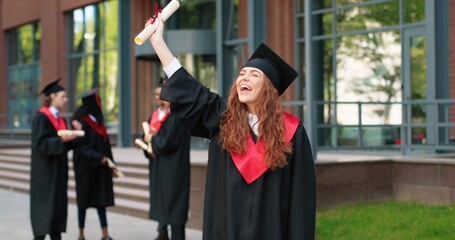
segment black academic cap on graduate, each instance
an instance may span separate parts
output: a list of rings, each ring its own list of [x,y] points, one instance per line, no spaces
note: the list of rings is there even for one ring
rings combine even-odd
[[[62,79],[58,79],[46,85],[38,94],[39,95],[44,94],[45,96],[49,96],[50,94],[64,90],[65,90],[62,86],[57,83]]]
[[[101,103],[97,89],[93,89],[89,91],[82,94],[81,97],[83,105],[89,105],[87,106],[95,105],[101,108]]]
[[[279,93],[280,96],[289,86],[295,79],[298,75],[294,68],[285,61],[277,54],[262,42],[252,55],[249,60],[244,67],[252,67],[256,68],[260,70],[267,76]]]
[[[101,101],[99,97],[98,91],[97,89],[93,89],[89,91],[82,94],[79,98],[83,99],[82,100],[82,105],[78,107],[75,111],[73,115],[73,119],[75,119],[80,118],[88,114],[92,114],[97,119],[98,123],[102,123],[104,122],[104,118],[102,112],[101,105]]]

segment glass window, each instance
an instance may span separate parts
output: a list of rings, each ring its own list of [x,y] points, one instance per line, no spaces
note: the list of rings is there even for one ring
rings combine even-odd
[[[376,1],[378,0],[336,0],[336,2],[337,6],[348,5],[362,3]]]
[[[398,1],[389,2],[360,7],[356,7],[347,9],[341,9],[337,10],[337,28],[336,26],[337,32],[347,32],[380,28],[388,26],[394,26],[399,24],[399,4]]]
[[[337,89],[336,96],[337,101],[360,102],[374,102],[378,103],[382,102],[401,101],[401,53],[400,36],[398,32],[390,32],[370,33],[366,35],[346,36],[339,39],[340,43],[337,50],[337,80],[336,85]],[[368,104],[361,107],[362,124],[387,124],[401,121],[401,108],[393,108],[388,104]],[[343,114],[339,117],[346,118],[350,118],[354,115]],[[350,121],[346,119],[343,121]]]
[[[106,1],[93,5],[89,5],[79,9],[75,9],[69,16],[71,24],[70,29],[72,29],[70,36],[72,47],[68,57],[69,61],[71,89],[71,96],[73,96],[73,105],[75,109],[80,103],[79,95],[93,88],[98,88],[102,104],[105,119],[108,124],[117,122],[118,116],[118,86],[117,82],[118,76],[118,1],[114,0],[112,1]]]
[[[176,56],[180,62],[191,75],[197,80],[202,83],[205,87],[209,88],[211,92],[219,93],[219,89],[217,85],[216,76],[216,55],[203,55],[185,54]],[[191,137],[191,149],[207,149],[210,142],[208,139],[196,137]]]
[[[186,54],[182,55],[177,56],[177,57],[181,63],[190,74],[213,92],[218,92],[218,88],[216,78],[216,55],[202,55]]]
[[[405,23],[415,23],[420,22],[425,20],[425,0],[404,0],[404,19]]]
[[[405,60],[403,45],[405,40],[401,37],[411,22],[413,27],[423,27],[425,20],[425,0],[311,0],[311,19],[305,19],[303,15],[305,1],[295,0],[296,12],[296,31],[300,70],[303,74],[305,68],[305,52],[301,45],[310,44],[312,51],[311,62],[312,60],[313,95],[316,107],[312,117],[318,125],[317,134],[317,145],[333,147],[342,146],[351,146],[355,147],[370,146],[374,147],[401,144],[401,131],[400,127],[404,120],[402,104],[404,89],[410,89],[413,99],[427,100],[426,64],[425,39],[418,37],[413,38],[411,42],[410,58],[412,83],[404,83],[402,73],[402,65]],[[410,111],[410,122],[416,125],[409,129],[409,135],[412,135],[412,143],[424,143],[426,135],[425,128],[418,125],[427,121],[424,104],[415,104]],[[305,23],[311,20],[312,36],[305,36],[304,31]],[[299,86],[303,92],[306,84],[303,80]],[[403,87],[403,83],[411,85]]]
[[[25,129],[31,127],[31,121],[35,112],[41,105],[37,94],[39,90],[40,73],[39,56],[39,45],[41,38],[41,31],[39,23],[31,23],[8,31],[6,39],[7,45],[7,78],[8,90],[7,94],[8,98],[8,127]]]
[[[216,29],[216,0],[180,0],[180,6],[178,10],[172,16],[169,20],[167,24],[168,29]],[[163,8],[167,5],[169,1],[161,0],[161,8]],[[238,4],[238,0],[234,1]]]

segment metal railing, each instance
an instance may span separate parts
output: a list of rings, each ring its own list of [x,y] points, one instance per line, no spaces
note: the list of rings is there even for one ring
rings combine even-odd
[[[344,149],[348,150],[381,149],[400,150],[404,153],[417,149],[434,152],[455,150],[455,99],[440,99],[436,100],[407,100],[400,102],[383,102],[315,101],[315,113],[311,114],[306,111],[306,101],[300,101],[286,102],[282,104],[287,107],[292,107],[299,117],[308,121],[314,121],[317,133],[313,142],[317,150],[339,150]],[[371,119],[367,121],[365,116],[371,117],[371,109],[384,109],[387,105],[389,109],[393,108],[399,109],[400,116],[390,116],[395,120],[390,123],[371,123]],[[421,111],[420,122],[415,119],[416,109]],[[350,119],[344,122],[338,119]],[[341,112],[342,108],[350,110]],[[376,116],[377,120],[382,116]],[[305,125],[309,125],[307,121]]]

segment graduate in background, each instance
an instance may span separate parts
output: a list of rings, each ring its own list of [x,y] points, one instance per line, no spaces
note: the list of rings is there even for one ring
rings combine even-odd
[[[32,120],[31,161],[30,196],[30,205],[31,221],[34,239],[39,240],[45,239],[45,235],[49,234],[52,239],[61,239],[61,233],[66,231],[68,196],[67,198],[68,166],[67,152],[74,147],[76,135],[71,133],[67,135],[58,136],[57,131],[69,129],[65,120],[66,119],[58,114],[64,111],[67,101],[67,97],[65,89],[59,83],[60,79],[47,85],[38,95],[43,95],[43,105],[38,111]],[[73,126],[79,130],[81,125],[74,121]]]
[[[86,93],[82,96],[82,105],[76,109],[72,118],[82,124],[82,130],[86,131],[83,140],[74,151],[73,164],[75,173],[76,185],[76,193],[78,209],[79,240],[85,240],[84,232],[86,211],[88,207],[93,207],[97,209],[98,214],[102,231],[102,240],[109,240],[108,228],[106,212],[106,207],[114,206],[113,177],[113,170],[108,165],[108,159],[113,160],[110,142],[104,122],[100,99],[96,90],[93,90]]]
[[[163,79],[155,90],[155,99],[158,107],[152,114],[148,120],[150,127],[150,132],[144,134],[144,141],[151,144],[151,153],[144,151],[145,155],[149,160],[150,200],[150,205],[149,218],[158,221],[158,236],[154,240],[168,240],[168,224],[171,228],[172,240],[178,240],[185,239],[185,225],[188,218],[189,198],[190,176],[190,135],[185,128],[169,113],[170,103],[159,99],[164,79]]]
[[[159,15],[157,30],[149,39],[163,66],[168,78],[162,90],[161,99],[171,102],[171,114],[188,128],[193,135],[210,139],[204,207],[203,239],[230,240],[255,239],[268,240],[306,240],[315,238],[315,216],[316,210],[315,169],[309,140],[300,119],[283,111],[279,96],[284,92],[297,76],[297,72],[275,53],[264,44],[260,45],[242,69],[232,86],[227,101],[200,84],[184,69],[169,49],[163,38],[163,21]]]

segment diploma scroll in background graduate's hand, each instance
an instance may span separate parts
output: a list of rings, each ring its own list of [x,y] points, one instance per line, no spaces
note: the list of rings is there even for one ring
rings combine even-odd
[[[85,132],[82,130],[58,130],[57,135],[60,136],[75,134],[76,136],[81,137],[85,136]]]
[[[156,31],[158,24],[155,22],[153,22],[146,27],[136,36],[134,40],[137,45],[142,45],[144,41],[145,41]],[[175,0],[172,0],[161,12],[161,17],[164,23],[179,7],[180,5],[179,1]],[[154,14],[156,15],[159,13],[158,12]],[[153,16],[156,18],[158,16]]]
[[[151,143],[146,144],[143,140],[136,138],[135,141],[136,144],[144,150],[148,152],[149,154],[153,154]],[[144,133],[145,134],[149,134],[150,130],[150,127],[148,122],[143,122],[142,125]]]
[[[124,175],[118,168],[114,162],[110,159],[108,159],[107,164],[109,167],[110,168],[111,168],[113,172],[115,177],[120,178],[124,177]]]

